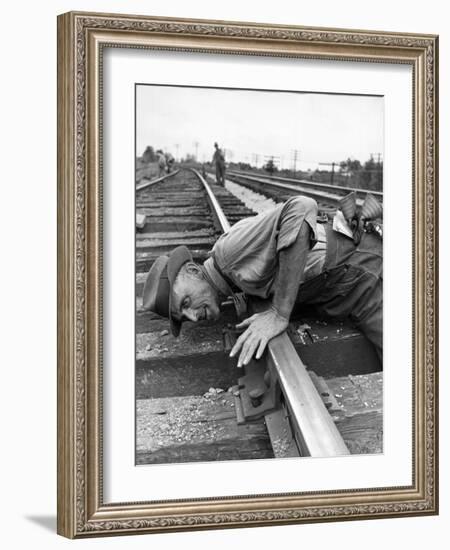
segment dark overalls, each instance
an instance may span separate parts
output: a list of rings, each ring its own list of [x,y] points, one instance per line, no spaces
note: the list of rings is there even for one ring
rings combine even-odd
[[[353,322],[373,344],[381,361],[383,344],[382,339],[382,306],[383,302],[382,241],[381,237],[375,233],[363,233],[359,244],[357,246],[352,239],[333,230],[331,221],[326,223],[327,245],[326,257],[322,273],[300,285],[296,303],[301,304],[313,304],[318,313],[337,318],[350,318]]]
[[[225,162],[222,151],[219,149],[217,149],[214,154],[213,158],[215,165],[216,177],[216,181],[218,185],[225,186]]]

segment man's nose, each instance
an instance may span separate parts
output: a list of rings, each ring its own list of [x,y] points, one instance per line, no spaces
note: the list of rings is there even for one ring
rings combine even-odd
[[[183,316],[187,318],[189,320],[193,322],[195,322],[199,319],[197,319],[197,314],[196,310],[190,309],[187,309],[183,310]]]

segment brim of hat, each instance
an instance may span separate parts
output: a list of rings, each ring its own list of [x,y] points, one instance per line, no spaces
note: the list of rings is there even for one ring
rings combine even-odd
[[[167,272],[171,290],[169,300],[169,316],[171,332],[173,336],[177,337],[179,334],[181,329],[182,321],[177,320],[172,317],[172,287],[178,273],[182,266],[187,262],[193,260],[192,254],[186,246],[182,245],[175,248],[170,254],[167,266]]]
[[[157,286],[157,282],[167,265],[169,258],[166,256],[159,256],[155,261],[147,276],[142,293],[143,307],[145,309],[151,308],[151,304],[154,304],[155,298],[155,294]]]
[[[184,264],[189,261],[193,261],[192,255],[188,248],[183,245],[177,247],[170,253],[169,258],[167,265],[167,272],[170,285],[172,286],[179,271]]]

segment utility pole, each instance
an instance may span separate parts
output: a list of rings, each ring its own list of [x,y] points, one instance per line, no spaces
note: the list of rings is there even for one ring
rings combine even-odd
[[[256,168],[258,168],[259,155],[255,153],[253,155],[253,161],[255,165]]]
[[[280,162],[280,156],[269,155],[265,155],[264,158],[264,159],[268,161],[268,160],[272,160],[273,163],[276,164]]]
[[[376,163],[379,168],[381,165],[381,158],[382,154],[378,152],[379,153],[371,153],[370,158],[373,162],[375,155],[377,158]]]
[[[295,150],[292,151],[293,157],[293,168],[294,176],[297,170],[297,158],[299,161],[300,157],[300,150],[293,149]]]
[[[270,162],[272,167],[275,168],[278,163],[279,165],[280,161],[280,157],[278,156],[270,155],[264,157],[266,160],[266,164]],[[273,172],[273,169],[272,171],[269,171],[269,172],[272,176]]]
[[[374,160],[375,155],[377,158],[376,164],[376,168],[375,170],[378,182],[380,189],[382,189],[382,176],[381,157],[381,153],[377,152],[379,153],[372,153],[371,156],[371,160]]]
[[[333,185],[334,183],[335,166],[339,163],[333,162],[330,163],[319,163],[319,165],[323,165],[330,166],[332,167],[331,172],[331,179],[330,184]]]
[[[381,153],[378,153],[377,155],[378,175],[378,181],[380,189],[382,190],[383,180],[383,174],[381,162]]]
[[[176,152],[177,161],[178,163],[180,159],[179,158],[179,149],[180,145],[179,144],[175,144]]]
[[[198,152],[199,142],[197,141],[195,142],[194,143],[196,152],[195,155],[195,160],[198,161]]]

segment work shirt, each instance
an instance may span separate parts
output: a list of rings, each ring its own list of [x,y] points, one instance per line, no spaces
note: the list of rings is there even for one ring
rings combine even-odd
[[[158,156],[158,166],[161,168],[165,168],[166,164],[166,159],[164,155],[164,154],[159,153]]]
[[[221,272],[246,294],[267,298],[271,295],[278,266],[278,253],[295,242],[301,226],[304,221],[309,225],[312,231],[311,247],[306,260],[306,264],[303,276],[303,281],[307,280],[320,274],[325,260],[326,250],[326,234],[324,228],[316,222],[318,209],[316,201],[308,197],[298,196],[278,205],[273,209],[253,217],[246,218],[235,224],[228,232],[221,236],[212,249],[212,255]]]
[[[221,149],[216,149],[213,155],[213,162],[216,164],[224,165],[225,163],[225,159],[223,153]]]

